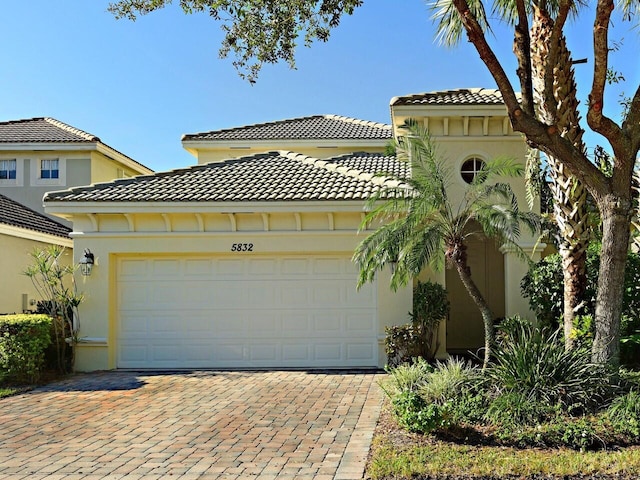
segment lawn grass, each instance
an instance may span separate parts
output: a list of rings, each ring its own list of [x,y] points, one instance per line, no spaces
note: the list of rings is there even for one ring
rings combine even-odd
[[[466,478],[486,476],[527,476],[537,474],[557,478],[592,474],[623,475],[627,478],[637,478],[640,474],[640,447],[633,447],[612,451],[582,452],[566,449],[520,449],[508,447],[480,446],[463,445],[434,441],[427,444],[395,446],[385,433],[375,437],[372,447],[372,452],[367,471],[368,475],[374,480],[383,478],[406,479],[429,475],[462,475]]]
[[[25,388],[11,387],[0,387],[0,398],[2,398],[14,395],[21,392],[25,391]]]

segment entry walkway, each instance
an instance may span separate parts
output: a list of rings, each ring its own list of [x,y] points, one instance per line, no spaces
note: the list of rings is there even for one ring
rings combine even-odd
[[[0,478],[17,479],[161,479],[289,479],[346,480],[363,478],[364,467],[381,403],[381,392],[376,382],[380,373],[332,371],[222,372],[197,371],[171,373],[105,372],[81,375],[16,396],[0,400]]]

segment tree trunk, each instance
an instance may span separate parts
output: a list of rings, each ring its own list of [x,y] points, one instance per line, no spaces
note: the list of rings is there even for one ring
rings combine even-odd
[[[563,313],[564,335],[566,348],[571,349],[573,342],[574,319],[582,302],[587,281],[586,276],[586,250],[589,242],[590,234],[588,227],[587,198],[586,189],[574,178],[566,172],[562,163],[552,155],[547,155],[551,180],[550,189],[553,195],[554,215],[559,231],[558,245],[563,267],[564,293]],[[559,59],[555,65],[549,65],[549,41],[553,28],[553,20],[546,10],[535,7],[531,32],[531,53],[533,94],[539,119],[549,125],[556,125],[562,136],[570,140],[574,146],[584,152],[585,147],[582,141],[583,132],[579,125],[577,90],[570,53],[563,37],[559,43],[558,52]],[[549,69],[553,74],[553,96],[549,95],[545,80]]]
[[[615,367],[619,365],[619,342],[620,322],[624,285],[624,277],[630,232],[629,233],[630,209],[617,206],[619,199],[613,198],[608,198],[598,204],[602,219],[603,236],[600,262],[595,319],[595,335],[592,350],[592,362],[600,364],[608,364]]]
[[[466,258],[457,258],[454,262],[455,267],[464,286],[472,299],[480,311],[483,320],[484,328],[485,347],[483,363],[483,368],[486,368],[489,363],[495,338],[494,317],[490,308],[474,281],[472,280],[470,268],[466,262]]]

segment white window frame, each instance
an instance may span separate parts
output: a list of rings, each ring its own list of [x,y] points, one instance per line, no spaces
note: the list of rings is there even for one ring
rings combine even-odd
[[[61,157],[47,156],[41,156],[34,158],[31,164],[31,184],[45,186],[49,185],[58,186],[62,186],[66,185],[66,159]],[[42,163],[47,160],[58,160],[58,178],[41,178],[41,173]]]
[[[16,179],[0,179],[0,186],[14,187],[15,186],[23,186],[24,180],[24,159],[13,156],[9,157],[1,156],[0,161],[13,160],[16,162]]]
[[[486,164],[485,156],[481,155],[476,154],[472,155],[467,155],[462,161],[458,170],[460,177],[464,183],[468,185],[471,184],[480,170],[479,170],[474,162],[474,168],[471,170],[462,170],[466,162],[472,161],[478,161],[482,164]],[[466,180],[463,174],[471,174],[472,176],[471,182]]]

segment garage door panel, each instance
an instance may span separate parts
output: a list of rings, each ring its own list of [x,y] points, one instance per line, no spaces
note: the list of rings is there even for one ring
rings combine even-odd
[[[242,277],[246,275],[245,267],[246,265],[246,261],[241,259],[219,259],[215,261],[215,275],[221,275],[235,277]]]
[[[177,259],[158,259],[152,261],[151,266],[151,272],[153,276],[157,279],[161,279],[166,278],[172,279],[179,275],[180,275],[183,262],[181,262]]]
[[[287,259],[283,259],[282,264],[281,271],[283,275],[288,276],[307,276],[309,271],[309,260],[301,258],[291,258]]]
[[[293,363],[299,366],[301,363],[310,361],[310,352],[311,346],[306,344],[300,344],[297,343],[293,344],[282,344],[282,360],[285,364],[289,363]]]
[[[347,356],[350,358],[364,360],[362,361],[372,360],[374,355],[373,349],[371,344],[361,343],[355,343],[353,344],[347,344]]]
[[[311,331],[311,320],[309,313],[303,310],[296,311],[287,311],[283,312],[281,317],[282,321],[282,337],[299,337],[303,335],[309,335]]]
[[[261,363],[267,362],[268,363],[273,363],[277,361],[279,356],[278,353],[280,349],[280,344],[277,342],[267,343],[269,342],[265,342],[255,345],[251,345],[249,348],[249,358],[250,362]]]
[[[335,343],[322,343],[314,345],[315,359],[319,361],[324,361],[333,363],[342,360],[342,344],[337,342]]]
[[[150,263],[146,260],[138,259],[140,260],[126,259],[122,259],[119,264],[119,277],[123,279],[137,279],[135,278],[143,279],[147,279],[147,269]]]
[[[278,274],[277,267],[278,263],[276,259],[256,259],[248,263],[248,271],[251,276],[267,276],[271,277]]]
[[[345,315],[345,327],[347,334],[360,335],[370,335],[375,333],[374,324],[371,313],[367,312],[347,312]]]
[[[313,261],[312,264],[311,272],[315,275],[338,276],[344,274],[344,261],[339,258],[318,258]]]
[[[326,313],[319,313],[313,316],[313,330],[319,334],[322,337],[327,335],[331,337],[341,335],[343,331],[342,326],[342,315],[339,313],[330,311]]]
[[[236,363],[244,361],[244,350],[245,348],[243,343],[224,343],[215,348],[215,352],[214,355],[215,359],[224,362],[232,362]]]
[[[312,293],[313,307],[319,307],[335,305],[344,305],[344,282],[338,281],[323,280],[314,282]]]
[[[161,343],[157,342],[153,344],[151,351],[152,358],[151,359],[152,362],[170,362],[173,364],[177,363],[181,361],[181,354],[182,350],[181,345],[176,345],[175,342],[169,343]]]
[[[185,260],[185,278],[189,279],[193,278],[212,277],[213,272],[213,268],[212,261],[207,259],[197,259],[193,260]]]
[[[189,368],[286,367],[342,367],[375,366],[377,362],[377,309],[373,289],[363,288],[359,293],[355,287],[357,278],[349,257],[300,257],[296,256],[224,258],[175,256],[175,258],[119,259],[117,276],[118,294],[118,366],[124,368]]]

